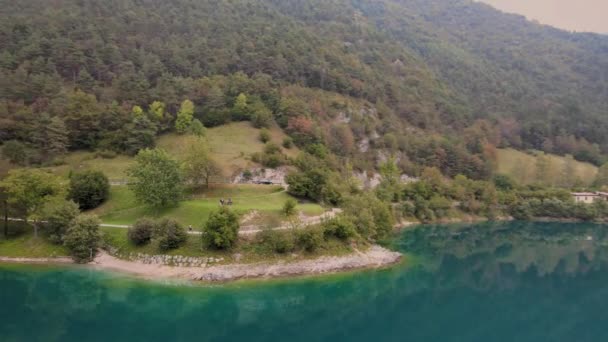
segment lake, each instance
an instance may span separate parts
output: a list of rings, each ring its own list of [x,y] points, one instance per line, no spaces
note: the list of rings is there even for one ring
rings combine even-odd
[[[429,226],[403,232],[396,237],[393,247],[408,254],[402,264],[389,269],[315,278],[248,282],[225,285],[207,285],[173,282],[148,282],[110,273],[98,272],[79,267],[0,265],[0,341],[347,341],[607,341],[608,334],[608,226],[589,224],[541,223],[510,222],[467,225]]]

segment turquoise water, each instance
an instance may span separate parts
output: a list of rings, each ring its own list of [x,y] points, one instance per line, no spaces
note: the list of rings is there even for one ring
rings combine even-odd
[[[0,265],[0,341],[345,341],[608,341],[608,230],[605,226],[586,224],[555,224],[500,223],[463,226],[429,226],[400,234],[393,247],[411,254],[406,263],[390,269],[319,278],[239,283],[225,286],[203,286],[184,283],[150,283],[113,274],[91,271],[86,268]]]

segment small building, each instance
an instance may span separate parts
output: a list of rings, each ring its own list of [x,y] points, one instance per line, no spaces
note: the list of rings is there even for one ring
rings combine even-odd
[[[592,203],[598,200],[608,200],[608,193],[602,192],[574,192],[570,194],[574,197],[573,198],[576,203]]]

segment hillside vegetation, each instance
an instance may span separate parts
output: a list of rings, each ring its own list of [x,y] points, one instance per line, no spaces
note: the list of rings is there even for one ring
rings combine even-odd
[[[370,142],[371,151],[386,150],[404,160],[402,167],[414,175],[426,167],[437,167],[450,176],[462,173],[474,178],[490,177],[488,147],[505,147],[540,150],[561,155],[570,154],[578,160],[601,164],[607,151],[608,107],[608,37],[600,35],[570,33],[526,21],[523,17],[501,13],[484,4],[463,0],[326,0],[136,1],[25,0],[0,2],[0,36],[0,142],[10,142],[8,155],[20,164],[46,164],[67,150],[98,149],[130,154],[153,144],[152,136],[170,131],[185,98],[194,102],[194,118],[211,128],[231,121],[252,120],[260,127],[275,121],[301,146],[322,141],[336,154],[354,158],[355,169],[376,168],[376,155],[353,148],[355,142]],[[422,131],[433,132],[432,139],[420,139]],[[143,111],[151,111],[147,119],[138,115]]]
[[[502,149],[497,151],[498,161],[497,173],[508,175],[520,184],[543,184],[543,185],[568,187],[577,186],[590,186],[596,178],[598,172],[598,168],[592,164],[575,161],[571,158],[558,156],[549,154],[546,155],[537,153],[535,154],[526,153],[511,149]]]

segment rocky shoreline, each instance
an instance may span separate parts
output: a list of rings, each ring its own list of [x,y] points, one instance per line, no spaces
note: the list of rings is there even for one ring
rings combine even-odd
[[[119,259],[102,250],[95,260],[87,265],[95,269],[121,272],[148,279],[180,279],[193,281],[214,282],[227,282],[245,279],[262,279],[311,275],[327,274],[360,269],[372,269],[386,267],[401,261],[402,254],[395,252],[375,245],[363,252],[358,251],[344,256],[325,256],[314,259],[289,262],[285,261],[273,262],[264,262],[252,264],[234,264],[191,266],[171,266]],[[62,264],[71,263],[70,258],[16,258],[0,257],[0,262],[40,264]]]

